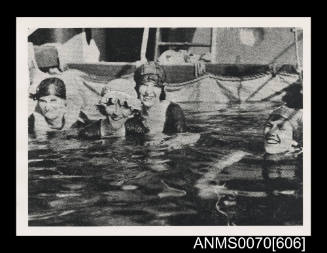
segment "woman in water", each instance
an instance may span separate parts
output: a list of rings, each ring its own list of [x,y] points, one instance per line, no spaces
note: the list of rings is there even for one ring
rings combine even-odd
[[[123,79],[117,79],[108,83],[101,93],[101,98],[98,104],[96,105],[99,111],[105,118],[96,121],[88,125],[80,131],[79,136],[89,138],[99,138],[109,136],[126,136],[126,129],[133,130],[139,134],[144,134],[147,130],[142,124],[140,119],[137,120],[139,128],[132,127],[136,125],[133,123],[140,115],[141,103],[138,99],[133,85],[130,81]],[[130,120],[125,124],[128,119]]]
[[[265,125],[264,132],[264,151],[263,160],[255,154],[237,150],[212,162],[205,174],[197,180],[195,187],[199,189],[199,196],[202,198],[217,198],[218,193],[218,200],[216,206],[218,212],[226,216],[230,222],[230,215],[226,210],[230,209],[229,206],[236,207],[237,196],[235,197],[235,193],[240,196],[253,199],[265,197],[269,194],[298,194],[301,190],[300,186],[302,179],[302,98],[302,85],[299,81],[288,87],[285,95],[282,99],[285,104],[274,111],[269,117]],[[239,179],[233,186],[233,180],[230,179],[221,185],[218,184],[221,174],[242,160],[250,165],[251,160],[256,167],[258,163],[262,161],[262,175],[265,182],[262,192],[256,183],[246,187],[251,191],[238,191],[237,188],[241,182]],[[275,209],[270,207],[273,215],[275,215]],[[244,204],[251,203],[255,203],[252,201],[245,201]],[[255,174],[255,181],[259,177]],[[254,207],[249,206],[246,210]],[[253,191],[250,190],[253,185]],[[248,158],[246,162],[244,158]],[[250,181],[247,177],[246,181]],[[216,186],[213,182],[217,182]]]
[[[184,113],[178,104],[166,100],[166,94],[164,88],[166,77],[166,75],[162,67],[155,62],[150,62],[144,64],[137,68],[134,74],[134,79],[136,83],[135,89],[142,104],[142,116],[139,128],[137,120],[126,122],[128,123],[132,122],[131,127],[127,130],[127,134],[132,136],[139,133],[135,129],[140,129],[143,125],[148,129],[149,135],[153,140],[147,143],[149,145],[164,145],[168,146],[168,149],[178,149],[185,145],[192,145],[198,141],[201,135],[197,133],[189,133],[186,125]]]
[[[164,88],[164,84],[166,76],[163,68],[153,61],[142,65],[135,71],[134,78],[136,85],[135,89],[142,104],[142,115],[144,118],[144,124],[149,127],[150,134],[162,133],[167,134],[181,133],[186,131],[185,117],[181,108],[178,104],[165,100],[166,96]]]
[[[265,125],[264,130],[264,147],[266,154],[296,154],[301,153],[302,149],[303,119],[302,121],[303,109],[303,105],[302,84],[299,80],[289,86],[286,91],[286,93],[282,99],[286,104],[276,109],[269,117]]]
[[[35,94],[32,95],[32,98],[37,101],[35,108],[33,112],[28,119],[28,132],[33,138],[42,133],[46,133],[50,131],[55,131],[64,130],[72,128],[79,128],[85,125],[89,121],[85,114],[79,111],[78,117],[73,117],[67,108],[66,94],[66,90],[65,83],[60,79],[55,77],[45,79],[40,83],[37,89]]]

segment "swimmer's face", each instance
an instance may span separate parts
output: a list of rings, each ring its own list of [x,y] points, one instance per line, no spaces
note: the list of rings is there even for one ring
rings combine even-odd
[[[276,154],[285,152],[291,150],[293,143],[294,145],[293,136],[293,128],[288,120],[278,115],[273,115],[266,123],[264,129],[264,137],[265,135],[264,148],[267,154]]]
[[[114,98],[108,98],[106,102],[107,103],[102,103],[102,105],[104,109],[107,116],[113,121],[125,120],[126,119],[132,115],[132,111],[130,107],[127,103],[128,102],[122,102],[118,99]]]
[[[38,104],[42,115],[46,118],[50,120],[53,120],[58,118],[62,118],[64,114],[66,111],[66,100],[61,98],[54,95],[47,95],[49,96],[44,96],[40,98],[39,97]]]
[[[161,88],[157,87],[155,82],[148,80],[150,81],[142,82],[139,88],[139,91],[140,99],[143,105],[147,107],[151,107],[155,104],[160,101],[159,98],[160,98]]]

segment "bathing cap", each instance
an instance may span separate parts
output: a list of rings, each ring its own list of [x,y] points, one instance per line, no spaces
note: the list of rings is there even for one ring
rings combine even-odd
[[[158,63],[154,62],[151,62],[144,64],[137,68],[134,74],[134,79],[136,83],[137,87],[138,86],[142,83],[142,80],[144,80],[144,77],[151,76],[156,76],[156,82],[157,86],[162,87],[164,86],[164,83],[166,79],[166,75],[164,70]]]
[[[65,83],[60,79],[55,77],[53,78],[47,78],[43,80],[42,80],[37,89],[35,95],[33,95],[33,98],[37,100],[41,98],[42,97],[52,95],[59,97],[63,99],[66,99],[66,90]]]
[[[281,106],[272,112],[270,116],[274,115],[278,115],[289,121],[293,128],[294,129],[295,129],[299,128],[302,123],[302,110],[296,110],[292,108],[289,108],[285,106]]]
[[[119,99],[121,103],[127,102],[128,106],[132,107],[132,109],[135,109],[140,110],[141,108],[141,103],[137,98],[137,94],[134,88],[134,83],[128,80],[124,79],[117,79],[110,81],[102,90],[101,95],[102,97],[99,102],[98,105],[102,105],[107,103],[107,101],[111,98]]]

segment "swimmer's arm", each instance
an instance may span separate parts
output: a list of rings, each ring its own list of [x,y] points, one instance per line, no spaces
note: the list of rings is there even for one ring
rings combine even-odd
[[[149,132],[149,129],[145,127],[140,117],[134,117],[129,119],[125,122],[125,128],[126,136],[132,136],[137,137],[135,136],[140,136],[144,135]]]
[[[202,136],[198,133],[176,133],[178,134],[170,135],[168,136],[164,134],[158,135],[156,136],[155,140],[146,143],[150,146],[155,145],[160,145],[167,146],[168,150],[179,149],[180,149],[185,146],[190,146],[194,145],[200,138]]]

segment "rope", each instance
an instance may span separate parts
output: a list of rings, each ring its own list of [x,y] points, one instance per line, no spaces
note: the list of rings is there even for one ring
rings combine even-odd
[[[224,94],[227,97],[232,101],[237,102],[241,101],[240,100],[240,99],[234,96],[232,91],[231,91],[222,84],[217,80],[216,79],[216,83],[220,89]]]
[[[269,77],[254,93],[249,96],[246,100],[247,101],[260,91],[267,83],[278,76],[283,82],[289,83],[281,76],[294,77],[298,76],[298,74],[294,74],[288,73],[284,71],[280,73],[280,69],[278,70],[273,66],[267,71],[261,73],[248,76],[238,77],[214,75],[206,72],[205,64],[201,63],[194,63],[195,70],[195,74],[196,78],[192,80],[187,81],[178,83],[170,83],[165,87],[168,92],[178,91],[186,86],[191,85],[204,79],[209,78],[215,79],[218,84],[218,81],[232,82],[236,82],[239,84],[239,88],[241,88],[243,81],[250,81],[258,79],[265,77]]]
[[[209,78],[213,76],[209,74],[202,76],[198,78],[183,82],[177,83],[168,83],[167,89],[172,88],[181,88],[187,85],[190,85],[196,82],[200,81],[209,77]]]
[[[264,73],[246,77],[233,77],[225,76],[227,77],[221,76],[219,76],[211,74],[206,74],[191,80],[183,82],[177,83],[168,83],[169,86],[166,88],[178,88],[183,86],[192,84],[192,83],[200,81],[206,78],[212,78],[219,81],[239,82],[254,80],[267,76],[271,74],[270,72],[266,72]],[[197,69],[198,73],[200,72]]]
[[[263,88],[272,80],[277,77],[275,75],[271,75],[269,79],[267,80],[251,94],[249,95],[247,99],[245,99],[245,102],[249,101],[252,97],[253,97]]]
[[[288,84],[291,82],[289,81],[288,81],[284,78],[286,77],[284,77],[281,75],[280,74],[279,79],[283,82]],[[295,76],[294,75],[294,77],[295,77]]]
[[[216,80],[222,81],[237,82],[241,82],[254,80],[267,76],[272,74],[270,72],[266,72],[261,74],[257,74],[252,76],[244,77],[237,77],[223,76],[219,76],[208,73],[210,74],[207,74],[203,75],[205,72],[201,72],[202,74],[202,76],[196,78],[188,81],[177,83],[168,83],[169,87],[173,88],[179,88],[177,87],[188,85],[206,78],[212,78]],[[196,73],[200,73],[198,69]],[[200,70],[201,71],[203,71],[203,69]]]
[[[223,76],[215,75],[212,77],[218,80],[223,81],[238,82],[249,81],[261,78],[272,74],[270,73],[272,72],[268,71],[263,73],[257,74],[256,74],[249,76],[239,77]]]
[[[278,74],[282,76],[288,76],[292,77],[301,76],[298,74],[296,74],[284,72],[279,72]]]
[[[262,83],[256,90],[245,99],[245,101],[248,101],[253,97],[264,87],[275,78],[279,77],[283,83],[284,82],[289,83],[282,76],[282,75],[287,73],[273,73],[270,71],[268,72],[262,73],[258,75],[256,75],[245,77],[228,77],[216,76],[211,74],[207,74],[192,80],[180,83],[169,83],[169,86],[166,87],[167,92],[170,92],[179,91],[185,87],[193,84],[207,78],[211,78],[214,79],[220,88],[223,88],[224,93],[231,99],[238,101],[240,101],[240,98],[237,99],[230,90],[227,89],[219,82],[224,81],[237,82],[239,85],[238,89],[238,93],[240,93],[240,89],[242,88],[242,84],[244,81],[255,80],[264,77],[270,77]],[[287,76],[295,77],[297,75],[291,74],[287,74]],[[199,73],[199,69],[197,69],[197,73]]]

